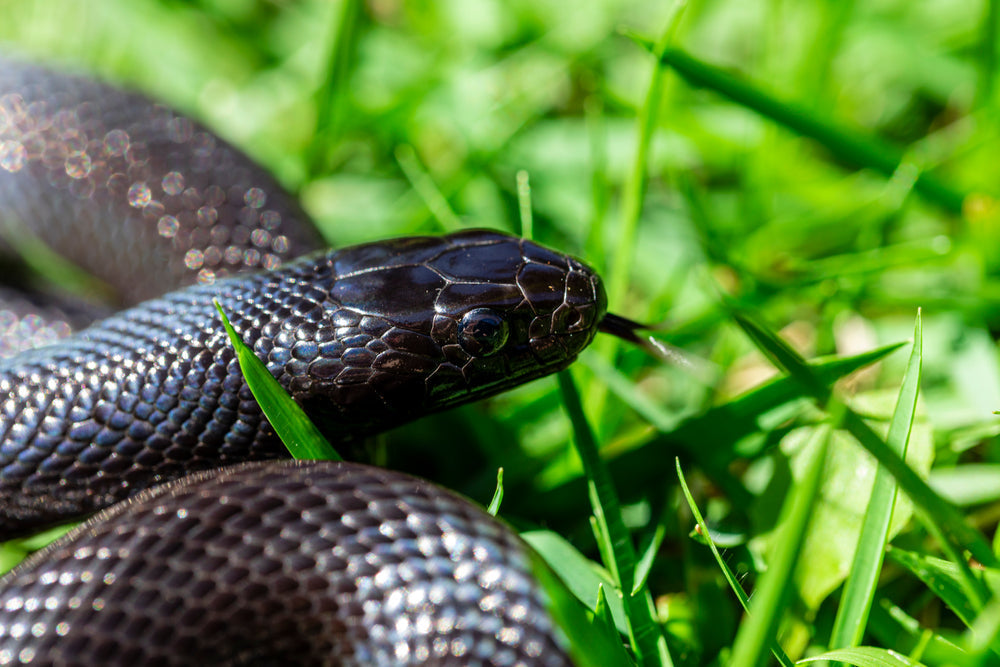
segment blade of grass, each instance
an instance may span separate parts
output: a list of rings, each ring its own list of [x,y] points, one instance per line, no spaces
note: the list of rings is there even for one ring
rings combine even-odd
[[[993,101],[997,68],[997,46],[1000,18],[1000,0],[987,0],[980,30],[981,36],[979,47],[980,52],[979,63],[979,80],[976,98],[977,104],[981,106],[989,106]]]
[[[795,568],[818,491],[832,428],[827,425],[818,430],[809,453],[810,459],[801,481],[793,487],[786,498],[777,524],[778,538],[774,541],[773,552],[766,571],[761,577],[749,609],[737,633],[730,662],[731,667],[756,667],[762,663],[765,649],[775,640],[775,634],[783,612]]]
[[[858,415],[848,408],[844,414],[843,425],[895,478],[898,484],[907,492],[918,511],[918,516],[936,538],[963,574],[962,585],[978,610],[988,596],[974,575],[961,553],[963,548],[968,548],[981,563],[992,565],[995,561],[993,553],[980,533],[967,524],[959,511],[933,491],[879,435]],[[820,383],[803,359],[777,336],[738,312],[734,318],[751,336],[762,351],[793,377],[807,387],[822,408],[832,399],[832,391]]]
[[[642,106],[638,117],[636,140],[632,163],[622,196],[622,208],[621,221],[617,231],[617,244],[608,281],[608,291],[609,303],[622,303],[629,280],[638,222],[642,212],[648,173],[648,157],[662,99],[663,69],[655,66],[651,73]],[[651,48],[651,53],[659,60],[674,38],[687,5],[686,0],[677,0],[674,4],[659,39]]]
[[[611,591],[611,596],[605,596],[608,610],[618,631],[627,635],[628,627],[622,598],[607,570],[590,560],[559,534],[546,530],[523,531],[520,536],[540,556],[546,561],[553,571],[566,585],[569,590],[591,611],[597,613],[598,590]]]
[[[648,463],[651,458],[659,458],[679,445],[697,454],[701,466],[726,468],[735,456],[733,446],[748,436],[762,430],[759,421],[762,415],[809,395],[795,379],[785,376],[767,382],[724,404],[710,408],[704,413],[682,422],[675,428],[615,457],[606,463],[618,485],[628,484],[630,488],[642,488],[661,484],[660,470]],[[830,384],[849,374],[884,358],[906,343],[896,343],[851,357],[815,360],[808,363],[823,384]],[[675,419],[647,400],[634,401],[632,397],[637,393],[630,383],[609,375],[607,381],[610,389],[624,402],[655,425],[672,423]],[[544,501],[551,507],[572,505],[571,499],[583,493],[583,481],[578,477],[544,492]],[[584,353],[583,360],[599,375],[608,364],[589,364],[595,355]],[[709,451],[703,451],[706,436],[720,444]]]
[[[922,667],[922,663],[902,655],[894,651],[876,647],[865,646],[832,650],[819,655],[813,656],[799,660],[796,664],[804,664],[819,661],[836,661],[853,665],[857,667]]]
[[[813,35],[813,41],[802,61],[803,66],[797,79],[798,83],[797,87],[805,100],[810,103],[813,110],[832,104],[835,93],[831,85],[837,78],[832,76],[833,64],[843,43],[844,35],[851,23],[851,17],[855,4],[854,0],[838,0],[819,3],[817,7],[821,17],[821,23]]]
[[[609,390],[657,429],[664,432],[673,431],[677,426],[679,418],[672,414],[642,393],[633,380],[629,378],[600,355],[585,353],[582,360],[589,369],[607,386]]]
[[[564,404],[573,427],[575,445],[583,463],[595,516],[603,534],[608,541],[607,551],[612,556],[610,562],[605,563],[611,572],[619,590],[627,593],[632,590],[635,580],[636,554],[623,518],[617,495],[607,470],[601,460],[595,438],[584,414],[577,389],[568,371],[561,371],[557,376]],[[664,636],[655,615],[655,609],[650,591],[644,588],[639,594],[625,596],[630,643],[641,665],[672,665]]]
[[[531,190],[529,174],[526,170],[519,170],[516,175],[516,188],[521,226],[521,237],[528,239],[533,239],[533,219],[531,199]]]
[[[895,563],[900,564],[916,576],[956,614],[967,627],[972,627],[983,606],[968,595],[964,589],[963,574],[960,567],[954,562],[902,549],[893,548],[887,552]],[[1000,590],[1000,570],[989,568],[980,571],[986,577],[992,591]]]
[[[610,570],[612,563],[616,562],[614,550],[612,548],[612,540],[607,531],[607,527],[606,522],[600,520],[597,516],[598,512],[594,512],[589,518],[592,533],[598,548],[599,555],[601,562],[607,564]],[[600,499],[595,493],[593,487],[588,487],[588,501],[592,507],[600,505]],[[617,572],[611,571],[612,581],[616,586],[620,584]],[[621,594],[624,593],[618,589],[615,589]]]
[[[631,259],[635,249],[636,234],[646,191],[649,155],[653,133],[657,123],[659,106],[662,98],[663,68],[653,66],[637,121],[637,130],[632,161],[622,196],[621,218],[616,233],[617,243],[607,283],[608,303],[617,304],[623,301],[630,277]],[[671,18],[651,52],[658,58],[667,45],[674,32],[674,17]],[[616,349],[610,343],[615,343],[617,339],[610,339],[609,349]]]
[[[967,647],[975,664],[983,665],[1000,644],[1000,602],[1000,597],[994,596],[978,615],[963,636],[965,646]]]
[[[314,176],[324,171],[326,160],[332,147],[336,145],[337,136],[344,113],[346,95],[350,88],[348,80],[360,32],[358,28],[363,16],[361,0],[343,0],[339,14],[334,13],[337,19],[336,31],[327,60],[322,84],[317,91],[316,100],[316,123],[313,140],[310,144],[309,164],[310,172]]]
[[[590,164],[591,168],[591,216],[585,243],[586,257],[601,258],[605,255],[603,239],[603,233],[611,196],[608,174],[607,133],[604,117],[603,98],[595,94],[585,100],[585,118],[588,131]],[[594,268],[603,269],[603,265]]]
[[[215,299],[215,304],[235,352],[246,382],[265,415],[293,458],[309,460],[343,460],[305,413],[270,373],[264,364],[242,340],[231,324],[221,304]]]
[[[754,111],[801,135],[817,141],[839,158],[853,165],[873,169],[890,178],[906,159],[903,151],[878,139],[819,116],[815,110],[803,105],[778,99],[758,86],[739,79],[720,68],[708,64],[677,48],[669,48],[659,51],[649,40],[632,37],[643,47],[658,55],[662,64],[670,67],[691,85],[711,89],[736,103]],[[913,187],[928,200],[955,214],[962,215],[966,195],[932,174],[921,171]]]
[[[618,632],[605,591],[604,584],[599,584],[598,589],[596,604],[593,612],[595,619],[600,621],[610,634]]]
[[[421,199],[443,231],[448,232],[459,231],[462,227],[462,222],[452,209],[447,199],[421,164],[413,148],[407,145],[401,145],[396,149],[395,154],[397,162],[416,193]]]
[[[654,531],[650,537],[649,541],[638,560],[636,567],[635,581],[631,591],[631,595],[637,595],[646,584],[657,554],[662,543],[666,535],[667,529],[666,521],[667,516],[664,511],[656,523]]]
[[[691,493],[682,470],[679,459],[674,459],[680,485],[700,532],[729,585],[745,611],[749,611],[749,599],[735,575],[724,560],[711,536],[709,528],[702,515]],[[779,663],[784,667],[790,667],[793,663],[776,640],[772,638],[770,642],[770,650]]]
[[[547,594],[548,609],[557,626],[563,630],[569,641],[569,651],[575,664],[581,667],[630,667],[636,665],[627,652],[613,624],[609,622],[605,607],[589,619],[580,601],[570,592],[565,584],[553,571],[545,560],[533,551],[529,550],[532,571],[541,587]],[[604,587],[598,586],[598,603]]]
[[[916,516],[934,538],[941,546],[944,553],[960,572],[959,585],[977,613],[982,610],[990,596],[978,574],[974,572],[961,548],[945,535],[943,527],[925,514],[917,512]]]
[[[564,371],[557,375],[566,409],[573,427],[576,448],[583,463],[594,513],[598,526],[597,540],[605,542],[611,557],[605,564],[621,590],[631,589],[633,580],[632,576],[635,560],[631,539],[623,521],[616,491],[605,472],[593,434],[583,412],[576,386],[568,372]]]
[[[1000,464],[992,463],[964,463],[959,466],[932,470],[927,483],[951,502],[960,507],[970,507],[997,502],[1000,498]],[[1000,532],[996,532],[994,542],[1000,537]],[[988,437],[993,437],[992,433],[980,440],[984,440]]]
[[[895,482],[884,467],[878,466],[856,552],[844,586],[829,645],[834,649],[860,645],[863,637],[883,562],[897,493]],[[913,347],[905,373],[886,442],[900,457],[905,458],[916,407],[922,364],[922,328],[921,315],[918,309],[915,326]]]
[[[935,492],[856,413],[847,408],[843,418],[843,427],[855,437],[890,473],[919,510],[936,525],[945,539],[953,543],[950,548],[957,550],[968,549],[977,560],[985,565],[995,565],[996,559],[984,537],[967,523],[962,513]],[[774,334],[754,322],[745,314],[735,313],[734,318],[765,355],[808,390],[822,409],[832,398],[832,390],[823,384],[801,356]],[[969,581],[971,587],[979,586],[977,582]]]
[[[80,524],[76,522],[53,527],[27,537],[17,538],[0,543],[0,576],[9,571],[32,553],[46,547]]]
[[[648,179],[649,154],[663,96],[663,68],[654,65],[651,70],[645,96],[637,118],[637,129],[632,163],[621,197],[621,219],[615,232],[616,244],[606,284],[609,304],[620,304],[624,302],[627,288],[631,277],[639,221],[642,213]],[[674,38],[687,4],[687,0],[675,0],[660,36],[652,52],[658,58]],[[595,419],[600,422],[607,393],[599,383],[589,397],[588,406]],[[597,352],[606,359],[613,360],[618,352],[620,340],[609,336],[598,342]]]
[[[897,647],[905,651],[908,646],[912,658],[921,660],[926,656],[929,664],[948,664],[964,667],[970,667],[967,654],[956,645],[941,635],[921,627],[919,622],[886,598],[880,598],[873,607],[869,621],[870,631],[873,636],[884,644]]]
[[[703,446],[706,433],[711,433],[721,442],[734,443],[760,430],[759,420],[762,415],[802,398],[811,397],[801,383],[790,377],[780,377],[762,384],[724,404],[711,408],[702,415],[690,419],[680,424],[676,429],[649,443],[646,448],[669,443],[681,443],[693,449]],[[884,358],[906,343],[896,343],[850,357],[818,360],[807,363],[822,385],[831,384],[837,380]],[[718,447],[715,457],[725,464],[732,459],[733,451],[731,447]],[[618,396],[642,415],[644,406],[631,404],[627,392]]]
[[[503,497],[503,469],[501,466],[497,471],[497,481],[495,491],[487,510],[488,513],[492,516],[496,516],[499,510]]]
[[[113,287],[74,264],[51,248],[31,230],[30,226],[17,219],[12,212],[4,211],[0,219],[0,241],[9,248],[35,274],[45,277],[48,282],[69,293],[99,302],[113,302],[116,295]]]

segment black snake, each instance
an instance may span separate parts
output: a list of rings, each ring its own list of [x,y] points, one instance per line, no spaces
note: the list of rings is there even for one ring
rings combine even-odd
[[[217,296],[239,332],[280,382],[329,435],[352,439],[449,406],[487,396],[569,365],[600,328],[621,333],[628,322],[607,314],[600,278],[583,263],[524,240],[485,230],[386,241],[294,258],[323,245],[304,215],[267,174],[200,125],[135,93],[19,62],[0,59],[0,214],[11,240],[26,233],[97,277],[118,304],[131,307],[59,342],[18,353],[0,365],[0,540],[112,506],[0,580],[0,664],[161,664],[224,663],[565,665],[570,662],[517,535],[462,498],[406,475],[352,463],[253,462],[287,456],[247,388],[212,303]],[[89,306],[40,311],[22,299],[21,312],[8,308],[7,348],[54,337],[86,317]],[[170,287],[193,285],[158,297]]]

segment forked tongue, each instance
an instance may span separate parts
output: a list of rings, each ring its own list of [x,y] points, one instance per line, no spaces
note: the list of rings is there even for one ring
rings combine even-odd
[[[714,365],[705,360],[696,358],[652,336],[642,336],[638,332],[660,329],[660,325],[649,325],[640,323],[612,313],[607,313],[597,328],[601,332],[607,333],[637,346],[652,356],[665,362],[684,367],[697,377],[705,381],[715,373]]]

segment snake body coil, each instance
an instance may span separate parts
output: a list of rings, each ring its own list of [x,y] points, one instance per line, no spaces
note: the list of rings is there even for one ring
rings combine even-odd
[[[251,464],[204,472],[155,488],[161,482],[231,464],[286,455],[246,386],[212,302],[218,298],[237,330],[299,404],[335,439],[355,438],[469,400],[480,398],[567,366],[592,339],[607,307],[599,277],[577,260],[500,233],[481,231],[386,241],[290,259],[318,242],[301,214],[275,183],[243,156],[185,117],[112,87],[18,63],[0,61],[0,215],[112,285],[119,303],[134,303],[174,284],[201,283],[134,306],[62,341],[0,361],[0,539],[97,510],[142,491],[137,499],[116,505],[0,581],[0,663],[273,663],[291,655],[307,664],[567,664],[527,564],[525,548],[513,534],[467,502],[423,481],[355,464]],[[246,274],[237,270],[262,266],[272,271]]]
[[[60,544],[36,556],[4,580],[0,600],[0,663],[189,665],[194,664],[288,664],[379,665],[414,664],[568,665],[531,573],[524,547],[511,532],[465,501],[430,484],[394,472],[346,463],[275,462],[250,464],[191,476],[145,493],[131,503],[117,505]]]

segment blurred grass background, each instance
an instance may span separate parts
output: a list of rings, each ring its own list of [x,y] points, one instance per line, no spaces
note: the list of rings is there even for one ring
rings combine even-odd
[[[692,519],[677,488],[673,460],[679,456],[706,517],[747,588],[764,567],[781,500],[803,475],[810,429],[826,417],[798,394],[733,412],[739,397],[777,374],[721,307],[721,296],[776,328],[805,357],[854,354],[911,338],[917,306],[924,308],[922,393],[909,459],[989,537],[1000,518],[1000,390],[1000,210],[996,202],[1000,147],[996,2],[695,0],[675,20],[671,4],[637,0],[592,0],[572,6],[552,0],[340,0],[101,0],[97,2],[0,0],[0,48],[129,85],[192,114],[266,165],[294,193],[335,245],[418,232],[437,232],[454,223],[520,230],[516,174],[529,176],[536,239],[584,258],[608,277],[617,314],[665,325],[656,336],[682,350],[689,362],[670,366],[602,341],[574,370],[599,439],[612,462],[629,525],[643,544],[658,524],[664,536],[649,578],[676,664],[727,663],[741,612],[706,549],[688,537]],[[372,449],[376,461],[422,474],[487,503],[500,465],[508,487],[500,514],[519,525],[555,526],[586,554],[595,555],[587,500],[554,380],[544,380],[489,402],[425,420],[384,437]],[[793,659],[826,647],[876,466],[846,436],[831,446],[820,499],[794,579],[796,589],[778,636]],[[918,654],[929,664],[955,664],[955,653],[934,653],[938,640],[962,643],[964,620],[904,567],[892,561],[884,568],[865,643]],[[907,358],[899,352],[838,382],[842,397],[876,423],[891,414]],[[897,547],[933,556],[938,548],[901,502],[893,530]],[[770,101],[779,123],[750,108],[753,99]],[[661,69],[641,39],[668,49]],[[751,88],[751,101],[726,89],[731,78]]]

